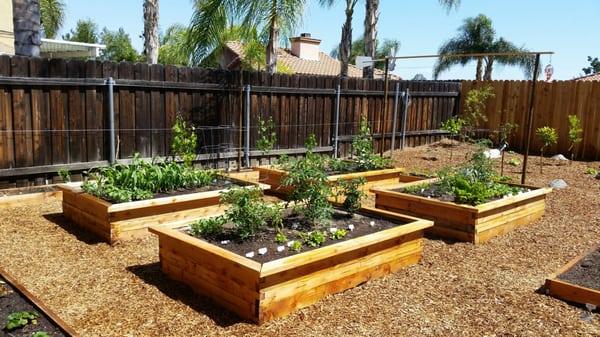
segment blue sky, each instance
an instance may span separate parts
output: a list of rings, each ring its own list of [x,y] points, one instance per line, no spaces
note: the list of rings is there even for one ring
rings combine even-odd
[[[542,57],[542,66],[551,62],[554,67],[554,78],[562,80],[571,79],[581,73],[581,68],[588,65],[587,55],[600,57],[600,45],[596,34],[600,29],[600,22],[597,18],[600,11],[600,0],[559,1],[553,0],[463,0],[459,9],[447,13],[436,0],[409,1],[405,0],[382,0],[379,24],[379,38],[397,38],[402,44],[398,55],[418,55],[435,53],[442,42],[452,37],[465,18],[483,13],[492,19],[498,36],[503,37],[516,44],[532,50],[550,50],[556,53],[551,59],[547,56]],[[77,0],[65,0],[67,8],[67,19],[61,34],[73,27],[79,18],[93,18],[101,28],[105,26],[111,29],[124,28],[130,35],[136,48],[141,51],[142,45],[141,33],[143,29],[142,12],[142,0],[107,0],[99,1]],[[344,19],[342,0],[332,9],[319,8],[317,0],[309,0],[303,21],[297,32],[310,32],[316,38],[322,39],[321,49],[328,52],[339,43],[342,23]],[[160,15],[160,24],[163,29],[174,23],[188,24],[192,8],[192,0],[161,0]],[[401,61],[397,64],[396,73],[408,79],[420,72],[430,79],[434,59]],[[442,79],[474,78],[474,65],[470,64],[463,68],[459,66],[443,74]],[[518,69],[507,67],[495,67],[494,79],[523,79],[523,73]],[[360,0],[354,15],[353,32],[355,37],[361,36],[364,14],[364,4]]]

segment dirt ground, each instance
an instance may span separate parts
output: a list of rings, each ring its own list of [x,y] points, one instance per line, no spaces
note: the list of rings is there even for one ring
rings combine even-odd
[[[481,246],[426,239],[422,262],[382,279],[371,281],[340,294],[334,295],[284,318],[258,326],[242,321],[205,298],[194,295],[190,289],[167,279],[159,270],[157,241],[153,236],[111,247],[76,229],[63,220],[59,202],[37,206],[0,210],[0,265],[20,280],[25,287],[35,294],[83,336],[191,336],[208,335],[237,336],[495,336],[600,336],[600,314],[587,315],[582,309],[539,293],[546,277],[574,257],[600,241],[600,181],[584,174],[586,166],[599,168],[600,162],[559,165],[548,159],[543,174],[539,174],[538,157],[531,157],[528,184],[545,185],[552,179],[562,178],[570,185],[567,189],[550,193],[546,216],[533,225],[521,228]],[[396,152],[397,165],[413,170],[433,170],[450,164],[448,148],[440,144]],[[453,163],[463,161],[469,146],[461,145],[454,149]],[[519,168],[507,165],[508,174],[517,178]]]

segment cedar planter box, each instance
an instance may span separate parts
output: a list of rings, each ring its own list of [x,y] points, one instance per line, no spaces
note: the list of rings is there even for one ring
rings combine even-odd
[[[0,192],[0,209],[29,205],[41,204],[54,201],[60,201],[62,198],[62,193],[60,190],[56,189],[54,185],[48,185],[44,186],[39,186],[19,188],[14,188],[2,190]]]
[[[423,230],[432,226],[432,222],[370,208],[364,208],[358,213],[383,217],[402,225],[264,263],[260,263],[174,229],[153,227],[149,230],[159,236],[159,250],[162,271],[171,278],[189,285],[196,292],[209,297],[241,317],[260,324],[266,321],[287,315],[295,310],[311,305],[326,296],[352,288],[370,279],[379,278],[419,261],[422,253]]]
[[[561,276],[573,268],[577,267],[588,255],[600,250],[600,245],[599,245],[573,259],[555,273],[549,276],[546,280],[544,288],[545,288],[547,294],[557,298],[571,302],[578,303],[583,305],[588,304],[592,304],[596,306],[600,306],[600,289],[594,289],[584,286],[576,284],[571,281],[561,279]],[[596,268],[592,266],[591,268]]]
[[[460,204],[393,191],[395,189],[419,183],[415,183],[370,189],[376,196],[376,208],[402,213],[434,221],[434,227],[427,231],[437,236],[477,244],[483,243],[496,236],[507,232],[517,227],[529,224],[537,220],[544,214],[546,195],[551,192],[551,188],[540,188],[522,185],[514,185],[527,188],[532,190],[522,194],[489,202],[475,206]]]
[[[392,169],[385,169],[361,172],[340,174],[332,175],[328,177],[329,181],[334,182],[341,180],[347,180],[361,177],[365,178],[367,182],[362,186],[362,190],[367,192],[373,187],[400,183],[420,181],[428,178],[404,174],[404,168],[394,168]],[[283,187],[282,182],[288,172],[286,171],[269,166],[262,166],[253,168],[259,172],[259,181],[271,186],[271,191],[276,194],[285,197],[290,193],[291,187]]]
[[[104,241],[113,244],[121,240],[142,236],[148,233],[147,228],[151,226],[167,226],[178,227],[197,219],[203,217],[221,213],[226,209],[220,203],[220,195],[225,189],[203,192],[185,194],[123,203],[112,203],[84,192],[81,187],[81,183],[70,183],[57,186],[62,192],[62,201],[63,215],[73,223],[95,234]],[[269,189],[268,185],[249,182],[232,178],[228,179],[249,186],[259,186],[262,190]]]

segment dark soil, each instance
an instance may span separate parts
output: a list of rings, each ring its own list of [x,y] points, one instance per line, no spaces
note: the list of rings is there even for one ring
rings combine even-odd
[[[154,198],[168,197],[173,196],[188,194],[213,191],[235,187],[245,186],[250,185],[242,182],[236,181],[235,184],[232,180],[225,178],[218,178],[209,185],[203,186],[198,188],[188,189],[184,189],[184,188],[171,191],[164,193],[158,193],[154,195]]]
[[[5,280],[0,277],[0,330],[0,336],[29,337],[35,332],[45,331],[51,336],[55,337],[60,336],[66,336],[63,332],[25,298],[18,293],[14,288],[7,284]],[[37,324],[29,324],[24,327],[9,332],[4,329],[9,314],[19,311],[33,311],[38,313]]]
[[[458,203],[454,195],[441,192],[439,189],[437,184],[429,184],[425,183],[422,189],[418,191],[406,191],[405,188],[400,188],[392,190],[392,191],[420,196],[423,197],[436,199],[442,201],[450,202],[454,202]],[[484,202],[489,202],[502,199],[502,197],[497,197],[495,198],[490,198]]]
[[[278,243],[274,241],[278,230],[271,228],[267,228],[248,241],[236,241],[230,236],[225,235],[216,239],[208,239],[206,241],[242,256],[254,251],[254,255],[251,259],[258,262],[263,263],[304,252],[343,241],[377,232],[401,225],[401,223],[388,220],[374,216],[373,217],[356,214],[351,217],[345,212],[336,209],[330,225],[318,229],[327,232],[327,238],[321,247],[309,247],[304,243],[299,253],[289,248],[286,243]],[[301,240],[298,235],[300,233],[309,233],[312,229],[301,218],[292,215],[284,216],[284,228],[282,231],[289,241]],[[335,240],[331,238],[330,228],[347,229],[347,235],[340,240]],[[263,255],[258,254],[258,249],[267,247],[267,253]],[[277,246],[286,246],[282,252],[277,252]],[[352,231],[348,230],[348,225],[355,225]],[[224,239],[231,241],[226,244],[221,243]],[[370,226],[371,221],[375,222],[374,226]]]
[[[13,188],[2,190],[0,190],[0,197],[9,196],[29,194],[35,193],[52,192],[56,190],[53,186],[33,186],[35,187]]]
[[[558,276],[558,278],[573,284],[597,290],[600,290],[600,248],[590,253],[570,269],[564,273]]]

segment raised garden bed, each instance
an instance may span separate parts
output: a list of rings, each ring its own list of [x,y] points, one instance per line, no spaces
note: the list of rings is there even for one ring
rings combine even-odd
[[[523,185],[511,185],[527,189],[524,193],[487,202],[474,206],[441,200],[437,198],[420,196],[401,192],[402,188],[406,188],[412,184],[383,187],[370,189],[376,196],[376,208],[410,215],[435,221],[434,226],[427,231],[440,237],[469,242],[476,244],[483,243],[494,237],[512,230],[517,227],[529,224],[537,220],[544,214],[546,195],[551,192],[551,188],[541,188]]]
[[[360,172],[337,174],[328,175],[328,180],[333,183],[342,180],[349,180],[362,177],[367,181],[362,187],[363,191],[367,192],[373,187],[407,182],[420,181],[428,178],[420,176],[406,174],[404,168],[393,168],[389,169],[385,169]],[[282,186],[282,182],[288,172],[272,166],[262,166],[253,168],[259,172],[259,181],[271,186],[271,192],[284,197],[290,193],[291,187],[286,186]]]
[[[600,244],[590,250],[578,256],[547,278],[545,284],[546,293],[554,297],[564,300],[584,305],[591,304],[600,307]]]
[[[217,214],[223,211],[224,207],[219,204],[220,194],[227,189],[222,186],[218,189],[208,190],[200,192],[177,191],[171,195],[163,195],[152,199],[118,203],[112,203],[82,191],[81,183],[70,183],[57,186],[63,193],[62,207],[63,215],[75,224],[95,234],[103,240],[111,244],[122,240],[147,234],[147,227],[152,226],[172,226],[177,227],[201,217]],[[246,181],[229,177],[228,181],[233,185],[244,186],[257,186],[262,189],[269,189],[268,185]]]
[[[260,324],[273,319],[284,316],[300,308],[311,305],[327,295],[337,293],[356,286],[366,281],[392,273],[407,265],[417,263],[421,257],[423,231],[432,226],[432,222],[372,208],[360,208],[355,238],[349,234],[345,240],[335,241],[328,245],[297,253],[290,252],[288,248],[278,253],[268,246],[268,258],[256,256],[250,259],[241,253],[253,246],[235,247],[235,243],[223,244],[192,237],[186,230],[152,226],[149,230],[159,236],[160,259],[163,272],[173,279],[188,284],[195,291],[212,299],[242,317]],[[371,226],[371,222],[365,219],[372,219],[377,225]],[[366,229],[362,226],[368,227],[362,236],[357,235]]]
[[[6,208],[43,203],[56,200],[61,200],[62,196],[62,192],[53,186],[39,186],[15,188],[0,190],[0,208]]]

